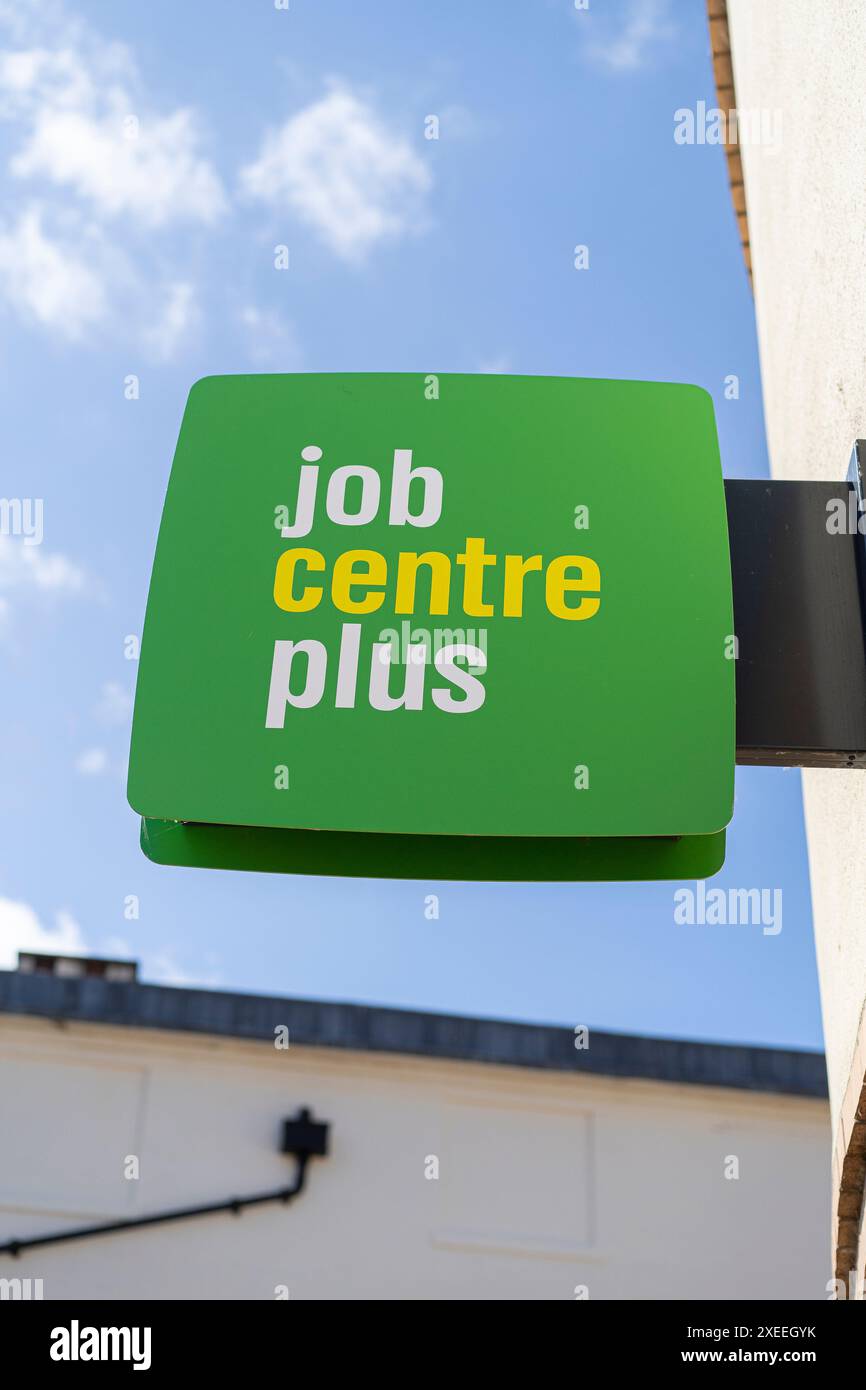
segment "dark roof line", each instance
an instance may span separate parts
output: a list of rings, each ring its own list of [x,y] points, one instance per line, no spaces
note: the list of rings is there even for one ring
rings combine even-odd
[[[0,1013],[37,1016],[54,1019],[189,1032],[273,1043],[277,1026],[288,1025],[292,1045],[409,1055],[539,1069],[817,1097],[827,1096],[825,1059],[822,1053],[644,1037],[590,1030],[588,1048],[577,1049],[573,1029],[370,1006],[108,981],[98,978],[68,979],[47,975],[0,971]]]

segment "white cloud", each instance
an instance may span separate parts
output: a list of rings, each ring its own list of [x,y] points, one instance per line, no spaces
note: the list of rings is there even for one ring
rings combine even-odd
[[[0,633],[10,629],[14,606],[5,594],[12,590],[21,598],[39,598],[53,600],[60,597],[82,594],[87,591],[87,580],[83,571],[60,552],[49,553],[41,546],[27,546],[21,538],[0,535]]]
[[[0,121],[10,125],[12,145],[7,171],[13,181],[34,193],[16,220],[0,224],[0,297],[23,319],[69,341],[87,340],[96,328],[127,339],[159,361],[171,359],[197,319],[194,287],[185,276],[175,274],[152,234],[180,224],[212,225],[228,204],[219,175],[204,151],[199,119],[189,107],[158,109],[149,98],[128,46],[108,41],[58,3],[0,0],[0,31],[7,43],[0,51]],[[123,238],[113,224],[125,218]]]
[[[106,114],[48,108],[39,112],[28,140],[9,165],[13,174],[21,179],[41,176],[58,185],[67,185],[105,216],[130,215],[145,227],[161,227],[172,221],[186,220],[213,223],[226,207],[220,181],[208,162],[197,154],[196,122],[191,111],[180,109],[166,117],[141,120],[132,114],[133,102],[118,93]]]
[[[107,306],[106,288],[84,253],[84,246],[75,249],[47,236],[43,229],[41,212],[33,207],[21,213],[17,223],[10,227],[0,226],[0,296],[25,318],[56,330],[64,339],[79,340],[87,328],[104,317]]]
[[[328,95],[292,116],[278,129],[266,134],[258,158],[241,171],[241,183],[246,193],[279,209],[287,209],[313,228],[337,255],[347,261],[360,261],[377,244],[421,227],[423,203],[432,181],[428,168],[406,139],[386,127],[366,103],[345,85],[335,85]]]
[[[43,926],[33,908],[25,903],[0,897],[0,969],[14,969],[17,965],[17,951],[31,951],[69,955],[86,954],[88,950],[79,925],[69,913],[62,911],[55,913],[55,924],[53,928]]]
[[[48,553],[40,546],[28,546],[19,538],[0,536],[0,590],[25,589],[47,592],[79,593],[83,591],[86,583],[84,572],[59,552]]]
[[[66,955],[85,955],[93,953],[94,947],[85,940],[82,930],[71,914],[63,910],[56,912],[53,927],[44,926],[34,909],[27,903],[0,897],[0,969],[16,969],[18,951]],[[167,985],[210,987],[220,983],[214,958],[210,957],[208,968],[200,970],[185,968],[179,965],[175,949],[168,945],[145,957],[142,963],[142,974],[154,982]],[[110,936],[102,941],[102,950],[106,955],[134,959],[138,953],[128,940],[117,936]]]
[[[122,243],[107,236],[97,224],[68,208],[55,218],[56,227],[46,230],[46,210],[40,206],[26,207],[13,227],[4,227],[0,221],[0,300],[26,322],[35,323],[70,342],[87,341],[97,329],[113,338],[131,327],[141,349],[154,361],[172,361],[201,319],[193,284],[179,279],[157,289],[140,274],[140,266],[122,248]]]
[[[100,949],[104,956],[130,960],[134,958],[133,948],[127,939],[117,936],[109,936],[102,941]]]
[[[173,948],[167,947],[147,957],[143,963],[142,972],[156,983],[180,987],[189,986],[210,987],[219,983],[219,977],[215,972],[189,971],[179,965]]]
[[[676,36],[677,29],[669,20],[669,0],[629,0],[625,21],[616,31],[612,30],[610,16],[606,16],[600,33],[596,36],[594,16],[591,11],[578,15],[579,23],[587,29],[586,53],[601,65],[615,71],[633,71],[646,65],[653,45],[670,40]]]
[[[302,357],[294,330],[273,310],[263,310],[250,303],[242,308],[238,316],[245,340],[248,355],[253,362],[260,366],[268,366],[281,371],[298,371]]]
[[[53,16],[43,14],[40,7],[24,4],[12,20],[7,8],[0,9],[0,24],[21,47],[0,50],[0,118],[17,122],[23,129],[23,140],[9,167],[19,179],[39,178],[73,191],[103,217],[129,216],[143,227],[161,227],[180,220],[211,224],[226,208],[221,180],[201,149],[201,138],[195,113],[183,106],[164,114],[151,109],[128,47],[108,41],[55,5]]]
[[[133,697],[119,682],[111,681],[103,684],[99,702],[96,708],[97,717],[105,723],[123,725],[127,723],[131,714],[133,706]]]
[[[85,776],[99,776],[107,770],[109,763],[108,754],[103,748],[93,747],[82,752],[77,759],[75,765],[76,771]]]
[[[92,68],[98,67],[98,80],[105,90],[116,90],[116,79],[129,74],[129,65],[124,60],[121,46],[91,46],[92,58],[87,62],[78,47],[84,37],[79,25],[76,34],[58,11],[58,26],[51,31],[39,25],[37,15],[32,6],[24,4],[18,17],[23,22],[17,25],[11,24],[8,9],[0,8],[0,25],[13,41],[21,43],[21,48],[0,50],[0,114],[6,119],[28,119],[33,122],[44,108],[73,110],[94,105],[98,96]],[[54,43],[54,47],[33,45],[39,35]]]
[[[146,327],[143,335],[145,347],[153,358],[163,362],[172,360],[199,321],[200,316],[196,300],[194,286],[188,282],[179,281],[168,286],[157,318]]]

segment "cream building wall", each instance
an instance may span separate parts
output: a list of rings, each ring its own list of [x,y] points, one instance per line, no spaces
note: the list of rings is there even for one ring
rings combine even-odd
[[[741,142],[767,429],[772,471],[778,478],[839,480],[845,476],[854,439],[866,436],[866,4],[853,0],[727,0],[737,110],[781,112],[781,138],[773,144]],[[836,1154],[835,1171],[837,1190],[844,1156],[866,1145],[866,1111],[860,1101],[866,1063],[866,777],[860,772],[806,770],[803,779],[815,927]],[[836,1216],[852,1224],[839,1238],[849,1249],[862,1220],[853,1186],[863,1181],[859,1163],[849,1167],[848,1191]],[[866,1246],[861,1232],[860,1273],[866,1273]]]
[[[304,1104],[332,1125],[330,1156],[311,1161],[306,1191],[294,1202],[26,1251],[17,1259],[0,1255],[0,1278],[42,1279],[44,1298],[272,1299],[281,1284],[293,1299],[566,1299],[586,1285],[590,1299],[827,1298],[828,1111],[820,1098],[332,1047],[294,1046],[281,1052],[269,1041],[0,1012],[0,1241],[254,1192],[290,1182],[294,1161],[278,1152],[280,1121]],[[123,1178],[129,1155],[140,1158],[140,1180]],[[439,1160],[439,1179],[424,1177],[433,1155]],[[732,1156],[740,1166],[737,1180],[724,1177]]]

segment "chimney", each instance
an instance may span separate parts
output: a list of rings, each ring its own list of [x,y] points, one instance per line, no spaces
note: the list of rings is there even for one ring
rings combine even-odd
[[[133,961],[83,956],[63,955],[18,951],[17,972],[24,974],[47,974],[63,978],[98,978],[113,982],[134,982],[137,978],[137,962]]]

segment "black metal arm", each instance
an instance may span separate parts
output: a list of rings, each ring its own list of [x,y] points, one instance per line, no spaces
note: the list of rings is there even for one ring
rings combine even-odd
[[[305,1184],[307,1164],[310,1156],[326,1156],[329,1125],[313,1120],[311,1111],[304,1106],[295,1118],[284,1121],[281,1151],[297,1158],[296,1178],[293,1185],[251,1195],[231,1198],[213,1203],[169,1210],[159,1213],[20,1239],[13,1239],[0,1245],[0,1254],[9,1254],[15,1257],[26,1249],[109,1234],[228,1211],[238,1215],[245,1208],[278,1201],[286,1204],[300,1194]]]
[[[866,767],[866,660],[864,586],[866,542],[858,524],[866,531],[860,463],[866,459],[866,442],[857,441],[849,480],[841,483],[733,480],[725,483],[732,571],[735,633],[738,644],[736,667],[736,758],[740,764],[816,767]]]

